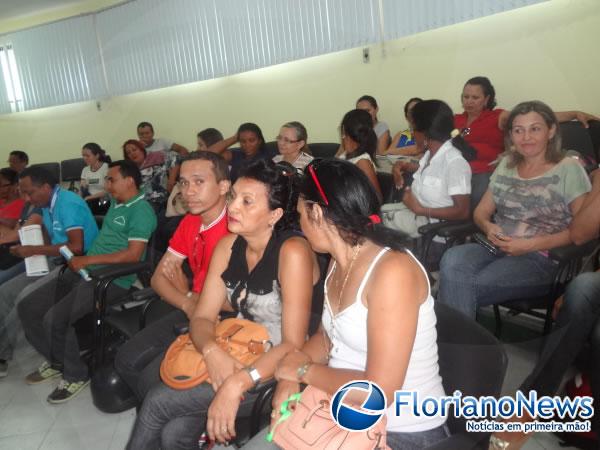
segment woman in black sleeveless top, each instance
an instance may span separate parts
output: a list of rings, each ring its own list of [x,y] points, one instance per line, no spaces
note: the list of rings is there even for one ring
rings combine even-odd
[[[177,449],[198,448],[198,439],[205,430],[212,439],[223,443],[235,437],[235,418],[237,414],[249,414],[253,399],[246,391],[255,385],[258,376],[262,381],[271,378],[278,362],[285,354],[302,346],[307,334],[313,289],[319,280],[319,266],[309,244],[297,231],[296,196],[291,172],[269,161],[260,161],[248,166],[232,188],[232,195],[228,205],[228,228],[233,234],[223,238],[215,248],[203,290],[190,324],[190,333],[195,346],[204,356],[212,384],[205,383],[185,391],[174,390],[161,383],[149,392],[139,413],[128,445],[129,449]],[[217,345],[214,339],[214,327],[220,311],[238,312],[240,316],[264,325],[269,332],[273,348],[259,358],[252,368],[244,368]]]

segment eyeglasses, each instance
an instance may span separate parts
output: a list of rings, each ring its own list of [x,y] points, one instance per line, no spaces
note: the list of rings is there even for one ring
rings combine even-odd
[[[291,140],[287,138],[280,135],[279,134],[276,138],[276,141],[281,142],[285,144],[288,144],[300,142],[302,140]]]
[[[317,188],[317,189],[325,204],[325,205],[329,206],[329,202],[325,194],[321,184],[318,179],[317,175],[315,171],[314,164],[311,163],[308,167],[308,171],[310,174]]]

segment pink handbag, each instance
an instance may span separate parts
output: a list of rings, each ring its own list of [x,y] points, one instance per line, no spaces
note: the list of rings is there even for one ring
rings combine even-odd
[[[386,419],[384,415],[379,422],[369,430],[361,432],[345,430],[336,424],[330,412],[331,395],[309,385],[299,397],[295,395],[282,405],[282,415],[284,419],[277,424],[272,432],[272,441],[285,450],[381,450],[390,448],[386,445]],[[295,407],[292,411],[288,407],[291,402],[295,402]]]

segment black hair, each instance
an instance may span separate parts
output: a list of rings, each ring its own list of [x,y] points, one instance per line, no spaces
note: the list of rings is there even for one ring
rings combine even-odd
[[[83,145],[82,149],[86,149],[96,156],[98,156],[100,161],[104,163],[111,163],[111,157],[106,154],[106,151],[101,148],[99,144],[91,142]]]
[[[270,211],[278,208],[282,208],[284,214],[275,226],[275,230],[299,229],[298,213],[296,209],[298,196],[298,184],[299,180],[296,169],[290,163],[275,163],[271,160],[263,159],[251,163],[241,170],[239,178],[246,178],[255,180],[264,184],[268,190],[268,203]]]
[[[414,102],[418,103],[423,101],[423,99],[418,97],[415,97],[411,98],[405,103],[404,108],[404,112],[405,118],[408,114],[409,105]]]
[[[53,174],[49,171],[41,167],[37,166],[33,166],[24,169],[19,175],[19,181],[26,177],[30,178],[32,183],[36,186],[41,186],[44,184],[48,184],[52,189],[57,185],[58,181]]]
[[[354,109],[345,114],[341,124],[342,133],[349,137],[354,141],[358,143],[358,148],[351,153],[346,153],[346,158],[349,159],[356,157],[364,153],[368,153],[374,163],[376,162],[375,155],[378,140],[373,128],[373,123],[370,114],[366,111],[358,109]]]
[[[229,168],[228,162],[220,155],[212,152],[206,151],[193,151],[183,158],[181,165],[182,164],[188,161],[201,160],[205,160],[211,162],[213,167],[212,169],[215,176],[217,182],[230,179]]]
[[[4,168],[0,169],[0,177],[1,177],[7,181],[10,185],[14,185],[17,184],[18,180],[18,173],[14,170],[10,168]]]
[[[221,132],[215,128],[207,128],[197,133],[197,137],[202,139],[206,145],[208,147],[224,139]]]
[[[14,150],[10,152],[9,156],[13,156],[17,157],[20,161],[25,163],[28,164],[29,162],[29,158],[26,152],[18,150]]]
[[[149,122],[145,121],[138,123],[136,130],[139,130],[140,128],[149,127],[154,134],[154,129],[152,124]]]
[[[484,96],[490,96],[486,105],[486,109],[490,110],[494,109],[496,105],[495,90],[493,86],[488,78],[483,76],[477,76],[468,80],[464,85],[477,85],[481,87],[484,94]]]
[[[131,177],[135,183],[135,187],[139,189],[142,183],[142,178],[141,173],[139,169],[136,164],[129,160],[117,160],[109,164],[109,168],[117,167],[119,168],[119,172],[123,178]]]
[[[421,132],[429,139],[441,142],[451,139],[452,145],[459,150],[468,162],[476,158],[476,150],[466,142],[460,134],[455,137],[451,138],[451,134],[454,129],[454,114],[450,107],[444,102],[440,100],[425,100],[416,104],[413,108],[411,113],[414,126],[414,131]]]
[[[371,218],[374,214],[379,216],[381,204],[372,184],[362,170],[355,165],[347,161],[336,159],[314,159],[305,169],[300,185],[300,196],[305,200],[311,203],[317,203],[322,207],[324,218],[335,226],[343,240],[351,245],[356,245],[365,239],[369,239],[378,245],[404,251],[407,235],[386,227],[379,223],[374,224]],[[309,168],[313,170],[327,201],[323,198]]]
[[[367,95],[363,95],[356,101],[356,105],[361,102],[364,101],[368,102],[373,108],[377,109],[378,107],[377,101],[376,100],[373,96]]]

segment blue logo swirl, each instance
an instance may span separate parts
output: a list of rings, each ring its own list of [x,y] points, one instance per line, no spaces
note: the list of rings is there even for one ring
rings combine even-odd
[[[331,413],[334,420],[339,426],[349,431],[362,431],[367,430],[374,426],[378,421],[386,412],[386,401],[385,396],[381,388],[375,383],[364,380],[350,382],[341,387],[334,395],[331,404]],[[352,390],[358,390],[368,393],[360,408],[356,408],[342,403],[344,399]]]

